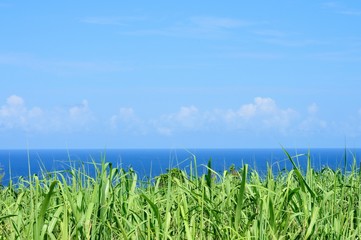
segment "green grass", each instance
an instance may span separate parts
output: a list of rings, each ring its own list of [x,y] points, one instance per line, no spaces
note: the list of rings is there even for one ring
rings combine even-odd
[[[189,174],[178,169],[172,170],[167,174],[157,177],[153,183],[140,180],[134,171],[115,168],[109,163],[94,164],[96,168],[96,177],[91,177],[84,168],[72,168],[69,173],[60,172],[44,173],[39,177],[34,175],[26,179],[20,178],[16,184],[11,183],[0,190],[0,239],[222,239],[358,239],[361,234],[361,173],[356,167],[356,158],[350,172],[325,168],[320,171],[312,170],[310,157],[306,170],[302,172],[295,163],[294,159],[286,153],[294,166],[292,170],[275,175],[270,168],[265,177],[245,165],[240,170],[233,169],[219,173],[212,170],[210,161],[205,175],[199,176],[194,165]]]

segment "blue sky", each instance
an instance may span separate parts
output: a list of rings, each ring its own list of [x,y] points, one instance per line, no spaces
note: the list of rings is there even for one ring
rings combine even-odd
[[[50,3],[46,1],[0,1],[0,148],[181,148],[204,147],[232,148],[267,147],[345,147],[361,147],[361,3],[357,1],[178,1],[105,1],[63,1]]]

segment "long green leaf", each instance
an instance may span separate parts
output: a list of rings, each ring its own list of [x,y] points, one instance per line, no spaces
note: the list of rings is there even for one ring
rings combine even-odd
[[[241,216],[242,214],[243,202],[245,195],[245,191],[247,178],[248,166],[246,163],[243,168],[241,184],[237,197],[237,203],[235,211],[235,228],[238,228],[240,223]]]
[[[49,190],[44,199],[42,203],[40,211],[35,224],[34,239],[40,239],[41,235],[41,232],[44,226],[44,221],[45,215],[49,205],[51,196],[53,195],[53,192],[55,187],[58,182],[59,181],[53,181],[50,186],[49,189]]]

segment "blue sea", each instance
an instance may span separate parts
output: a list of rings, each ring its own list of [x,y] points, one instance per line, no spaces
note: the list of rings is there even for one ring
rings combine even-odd
[[[187,171],[196,165],[200,174],[205,173],[208,161],[212,158],[212,167],[216,172],[221,172],[233,165],[237,168],[241,167],[245,164],[249,164],[250,168],[257,170],[261,174],[266,173],[268,165],[275,173],[284,169],[290,169],[293,167],[282,149],[109,149],[105,150],[95,149],[41,149],[37,150],[33,149],[31,150],[0,150],[0,167],[5,175],[1,184],[5,185],[9,183],[10,177],[14,182],[20,176],[29,177],[29,165],[31,174],[39,174],[42,168],[47,171],[64,170],[68,169],[72,166],[88,165],[94,161],[99,163],[103,160],[113,163],[113,166],[126,169],[131,168],[137,172],[140,178],[150,179],[163,173],[172,168],[179,168]],[[327,166],[334,169],[339,168],[350,167],[355,159],[358,167],[360,163],[361,149],[321,148],[314,149],[286,149],[291,156],[298,156],[295,160],[301,168],[305,168],[307,161],[307,155],[310,154],[312,165],[315,169],[320,169]]]

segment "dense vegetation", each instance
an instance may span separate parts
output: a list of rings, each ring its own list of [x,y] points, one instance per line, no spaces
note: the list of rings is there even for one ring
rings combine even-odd
[[[191,167],[189,172],[174,169],[152,181],[143,181],[138,179],[135,171],[115,168],[109,163],[104,162],[96,167],[96,176],[90,176],[84,168],[73,168],[68,172],[44,172],[42,176],[33,175],[27,179],[20,178],[17,183],[2,187],[0,191],[0,239],[179,239],[357,239],[361,234],[361,174],[354,164],[349,172],[327,168],[317,171],[311,168],[310,158],[307,169],[302,172],[294,162],[294,158],[289,157],[294,169],[274,175],[271,170],[263,177],[245,165],[239,169],[232,169],[219,173],[213,171],[209,162],[207,175],[198,176],[196,168]]]

